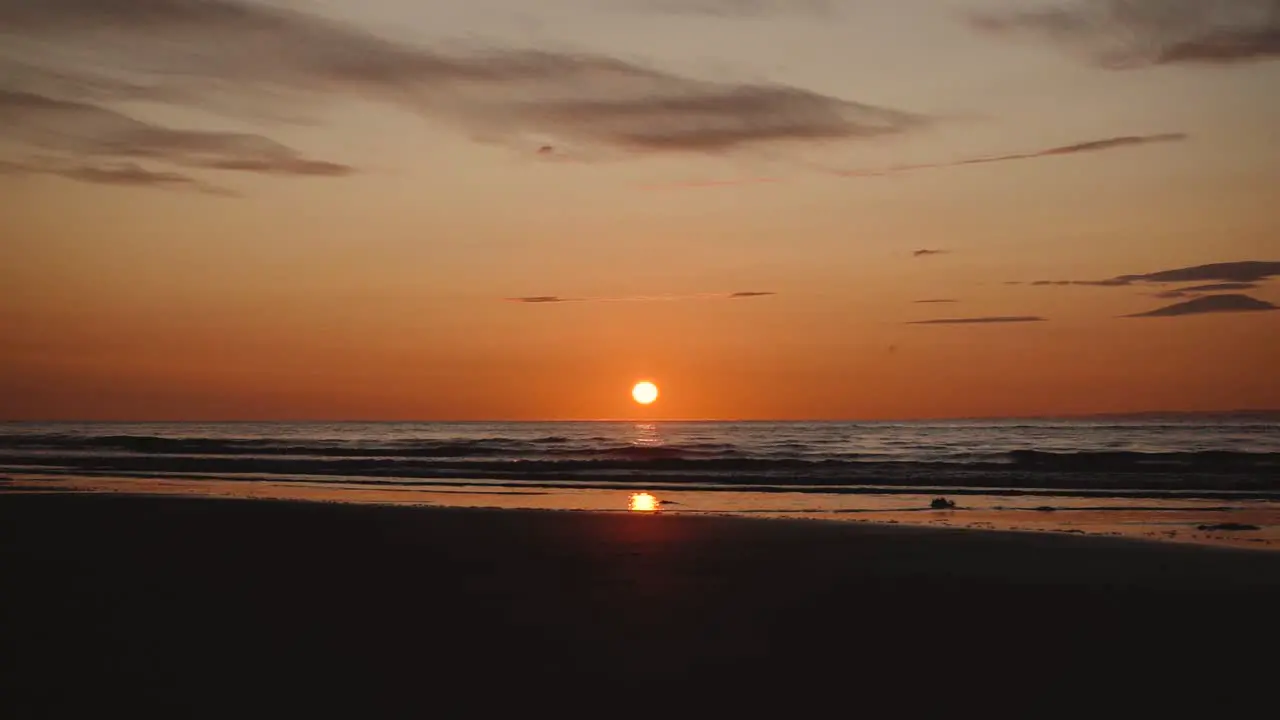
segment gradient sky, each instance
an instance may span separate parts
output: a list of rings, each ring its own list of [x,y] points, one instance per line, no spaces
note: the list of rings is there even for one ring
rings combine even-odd
[[[0,0],[0,419],[266,419],[919,418],[1280,408],[1280,92],[1280,0],[492,0],[448,1]],[[654,407],[636,408],[628,389],[646,377],[663,387]]]

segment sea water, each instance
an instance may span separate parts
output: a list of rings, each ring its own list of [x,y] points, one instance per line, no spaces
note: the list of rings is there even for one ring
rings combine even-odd
[[[148,492],[478,507],[626,512],[630,495],[644,490],[660,498],[659,512],[906,523],[973,528],[1040,530],[1280,547],[1280,416],[1261,414],[1065,420],[983,420],[932,422],[704,422],[262,423],[0,423],[0,467],[9,489]],[[932,506],[941,497],[949,507]]]

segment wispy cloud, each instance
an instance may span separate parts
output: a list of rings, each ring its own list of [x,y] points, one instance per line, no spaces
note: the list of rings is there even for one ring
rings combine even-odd
[[[0,89],[0,125],[4,125],[7,141],[54,155],[53,161],[38,162],[26,161],[10,163],[27,172],[44,172],[87,182],[113,184],[148,185],[197,189],[211,187],[184,174],[144,168],[135,160],[186,167],[279,175],[308,176],[339,176],[354,172],[349,166],[306,158],[291,148],[257,134],[174,129],[138,120],[115,110],[83,102],[64,100],[30,92]],[[79,164],[72,159],[108,161],[111,165]]]
[[[517,144],[536,137],[541,148],[549,141],[600,152],[720,153],[770,143],[852,140],[902,132],[921,124],[922,119],[911,114],[850,101],[787,85],[706,80],[658,70],[606,56],[508,48],[449,53],[383,39],[361,29],[300,12],[230,0],[0,0],[0,31],[39,51],[29,56],[52,58],[69,47],[86,61],[71,66],[51,60],[35,66],[26,58],[16,71],[0,73],[9,90],[54,95],[54,88],[91,87],[99,105],[128,96],[131,88],[144,87],[153,99],[223,108],[259,104],[292,108],[313,101],[361,99],[393,104],[452,125],[476,139]]]
[[[221,196],[230,196],[235,195],[231,191],[211,185],[182,174],[173,172],[150,170],[133,163],[123,163],[114,165],[94,166],[80,166],[48,170],[47,172],[71,179],[89,183],[138,187],[155,187],[190,190]]]
[[[992,33],[1023,33],[1053,40],[1083,53],[1091,61],[1106,68],[1119,69],[1178,63],[1224,64],[1280,58],[1280,0],[1077,0],[1054,7],[981,13],[969,16],[973,26]]]
[[[49,175],[86,183],[129,187],[192,191],[223,197],[235,197],[236,193],[226,188],[203,181],[179,172],[151,169],[133,162],[108,162],[101,164],[86,164],[48,156],[37,156],[18,161],[0,161],[0,174],[23,175]]]
[[[942,249],[918,249],[912,252],[913,257],[925,257],[946,254],[950,251]]]
[[[1154,297],[1165,299],[1192,297],[1192,299],[1146,312],[1125,316],[1138,318],[1171,317],[1217,313],[1250,312],[1280,309],[1271,303],[1240,294],[1198,295],[1204,293],[1257,288],[1259,283],[1280,275],[1280,261],[1237,261],[1183,267],[1146,273],[1122,275],[1107,279],[1090,281],[1044,280],[1026,283],[1033,286],[1082,286],[1125,287],[1197,283],[1193,285],[1154,293]]]
[[[1146,312],[1125,316],[1136,318],[1174,317],[1205,314],[1251,312],[1280,310],[1280,306],[1242,294],[1226,294],[1205,296]]]
[[[873,137],[900,132],[914,122],[909,116],[865,105],[847,103],[802,89],[777,86],[722,86],[643,71],[654,76],[644,83],[663,85],[657,94],[617,94],[622,85],[598,87],[599,93],[617,96],[549,99],[529,108],[512,107],[514,120],[524,119],[530,131],[561,135],[570,140],[633,152],[724,152],[752,145],[786,141],[831,141]]]
[[[732,300],[764,297],[776,295],[778,293],[767,291],[741,291],[726,293],[669,294],[663,295],[599,296],[569,297],[552,295],[548,296],[525,296],[503,298],[508,302],[528,304],[545,304],[587,302],[662,302],[696,300]]]
[[[1122,136],[1086,141],[1031,151],[984,156],[940,163],[900,165],[877,169],[859,169],[834,171],[836,175],[847,177],[878,177],[927,170],[933,170],[983,164],[997,163],[1091,153],[1157,143],[1179,142],[1187,139],[1188,135],[1184,133],[1160,133],[1156,134]]]
[[[1044,322],[1045,318],[1034,316],[988,316],[986,317],[958,318],[947,318],[908,322],[907,324],[918,325],[958,325],[981,324],[1021,323],[1030,322]]]

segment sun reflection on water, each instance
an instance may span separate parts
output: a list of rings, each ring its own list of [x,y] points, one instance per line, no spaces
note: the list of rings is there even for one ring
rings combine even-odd
[[[634,425],[635,434],[630,443],[635,447],[658,447],[663,446],[665,442],[659,431],[657,424],[653,423],[638,423]]]

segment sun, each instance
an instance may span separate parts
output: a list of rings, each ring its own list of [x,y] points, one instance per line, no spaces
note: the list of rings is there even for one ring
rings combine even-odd
[[[634,400],[638,403],[645,405],[651,404],[658,398],[659,392],[658,388],[654,383],[647,381],[642,381],[634,385],[631,393]]]

